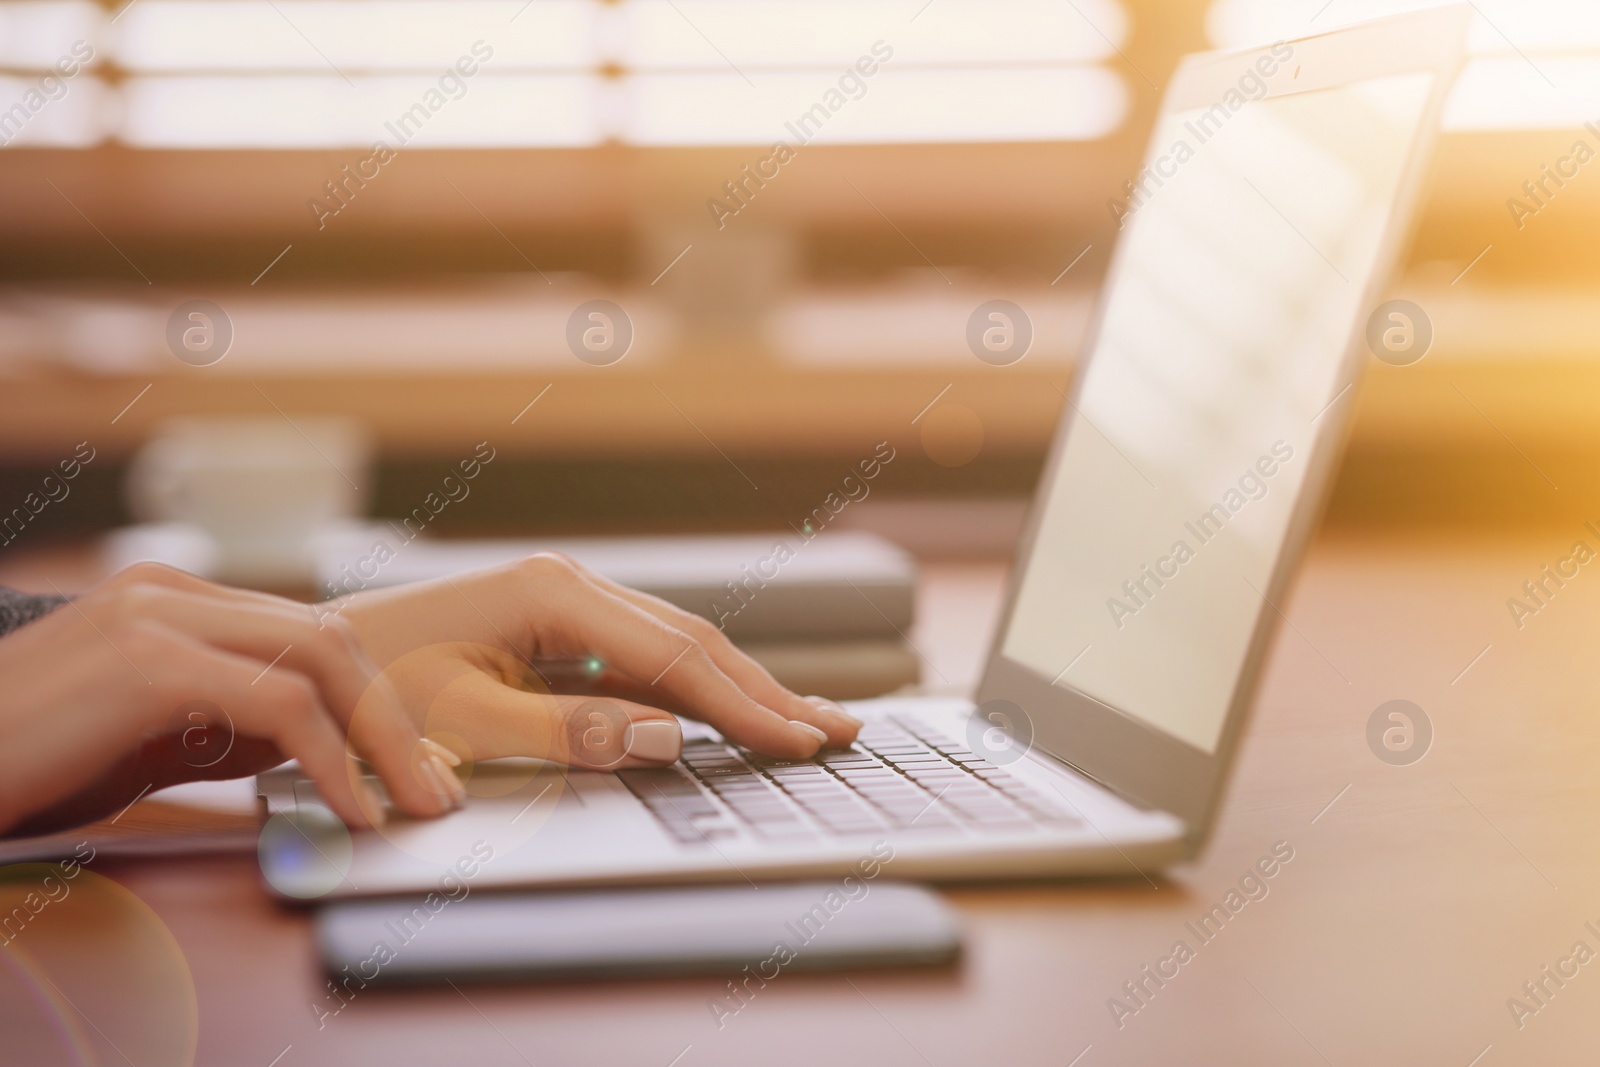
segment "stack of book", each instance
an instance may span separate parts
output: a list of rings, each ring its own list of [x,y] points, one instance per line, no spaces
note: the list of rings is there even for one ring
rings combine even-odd
[[[906,637],[913,622],[916,572],[913,557],[896,545],[869,533],[832,530],[816,534],[626,537],[549,541],[408,539],[401,524],[381,522],[322,538],[316,553],[318,591],[330,597],[439,577],[511,561],[542,549],[563,552],[595,572],[711,620],[783,684],[798,692],[844,700],[879,695],[918,681],[919,662]]]

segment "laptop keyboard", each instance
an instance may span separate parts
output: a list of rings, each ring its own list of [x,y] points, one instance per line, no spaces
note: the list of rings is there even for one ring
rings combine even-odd
[[[826,750],[810,760],[785,760],[758,755],[722,742],[686,741],[679,766],[622,770],[618,776],[679,843],[698,844],[753,834],[762,839],[788,840],[910,832],[979,833],[1080,825],[1080,821],[1068,808],[956,742],[915,722],[888,719],[868,724],[850,749]]]

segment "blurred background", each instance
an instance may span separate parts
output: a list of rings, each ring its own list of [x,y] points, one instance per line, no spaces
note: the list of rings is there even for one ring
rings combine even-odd
[[[405,515],[484,441],[495,452],[466,499],[439,512],[429,533],[467,536],[792,528],[880,441],[897,450],[864,503],[840,518],[930,555],[1008,552],[1039,469],[1118,229],[1109,205],[1135,176],[1161,91],[1183,53],[1298,36],[1417,5],[1386,0],[459,0],[2,0],[0,13],[0,261],[0,510],[11,512],[85,442],[95,457],[2,551],[70,544],[163,511],[134,458],[178,417],[225,416],[275,425],[308,464],[340,475],[324,505],[339,514]],[[1600,118],[1600,9],[1582,0],[1480,0],[1473,59],[1453,94],[1415,239],[1391,288],[1426,311],[1434,336],[1426,358],[1405,368],[1372,363],[1329,519],[1334,525],[1492,530],[1580,517],[1600,478],[1600,361],[1596,357],[1600,163],[1566,162],[1559,183],[1545,177]],[[974,357],[966,327],[977,306],[998,298],[1022,307],[1034,333],[1025,358],[998,367]],[[573,313],[596,299],[621,310],[622,357],[582,358]],[[265,475],[230,479],[239,498],[275,493]],[[234,446],[202,434],[192,447],[214,458]]]

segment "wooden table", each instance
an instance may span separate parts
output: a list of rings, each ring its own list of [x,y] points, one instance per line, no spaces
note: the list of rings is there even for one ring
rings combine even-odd
[[[707,1002],[725,990],[721,978],[363,992],[319,1031],[311,1004],[322,991],[305,916],[267,902],[250,855],[105,864],[100,870],[138,895],[171,932],[193,976],[199,1022],[198,1064],[624,1064],[656,1067],[759,1063],[900,1064],[1078,1064],[1471,1065],[1595,1063],[1600,965],[1570,958],[1575,941],[1599,953],[1600,869],[1600,722],[1593,695],[1600,687],[1600,572],[1586,566],[1518,630],[1505,601],[1588,532],[1575,528],[1493,542],[1441,537],[1320,539],[1290,603],[1220,825],[1202,861],[1153,877],[950,888],[968,930],[965,960],[944,969],[780,976],[719,1031]],[[971,684],[994,622],[1002,565],[930,564],[915,641],[950,687]],[[1369,715],[1395,697],[1421,705],[1435,729],[1431,749],[1419,763],[1395,767],[1376,758],[1365,737]],[[1293,847],[1294,857],[1208,945],[1188,929],[1279,841]],[[1183,939],[1195,955],[1118,1026],[1107,1000],[1138,1006],[1122,989]],[[3,970],[5,1041],[44,1026]],[[107,983],[139,969],[113,953],[102,962]],[[1559,989],[1541,967],[1576,969]],[[1550,996],[1532,1001],[1522,983],[1543,980]],[[91,1032],[104,1064],[124,1062]],[[1512,996],[1530,1009],[1513,1017]]]

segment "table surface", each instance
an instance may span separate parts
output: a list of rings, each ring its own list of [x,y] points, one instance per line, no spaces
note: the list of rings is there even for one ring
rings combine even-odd
[[[107,929],[101,950],[76,962],[100,975],[98,999],[89,984],[23,982],[14,957],[0,951],[0,1028],[14,1048],[55,1049],[34,1062],[65,1062],[66,1019],[103,1063],[145,1062],[130,1050],[155,1018],[179,1028],[198,1009],[198,1062],[285,1067],[316,1063],[535,1064],[589,1062],[664,1067],[761,1062],[854,1064],[1076,1064],[1471,1065],[1593,1063],[1600,970],[1585,965],[1600,943],[1597,669],[1591,637],[1600,630],[1600,580],[1581,570],[1518,627],[1506,601],[1589,533],[1574,528],[1481,542],[1441,537],[1319,539],[1288,603],[1220,823],[1204,857],[1174,870],[1098,880],[948,887],[966,929],[965,958],[944,968],[780,975],[720,1027],[708,1004],[726,991],[723,978],[487,986],[399,991],[363,990],[338,1015],[316,1020],[323,993],[306,916],[266,900],[251,855],[151,859],[94,865],[148,906],[144,941]],[[925,569],[915,640],[937,688],[960,689],[975,680],[997,612],[1002,564],[930,564]],[[1396,697],[1416,702],[1433,724],[1432,746],[1420,761],[1399,767],[1379,760],[1367,742],[1368,717]],[[1275,845],[1294,855],[1209,943],[1190,929]],[[1139,1001],[1123,990],[1182,942],[1192,957]],[[51,1031],[45,984],[61,995]],[[195,1000],[185,1003],[182,961],[192,975]],[[1137,1010],[1114,1015],[1112,997]]]

